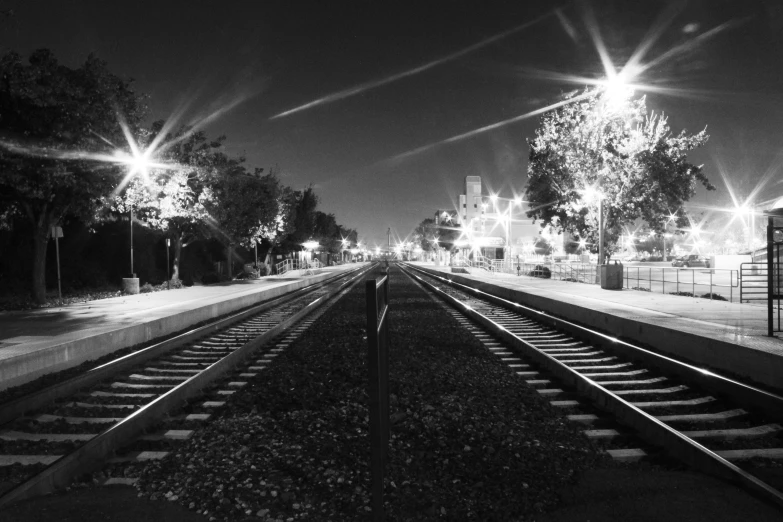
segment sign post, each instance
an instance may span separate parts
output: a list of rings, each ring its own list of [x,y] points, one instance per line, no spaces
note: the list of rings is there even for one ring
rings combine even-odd
[[[62,229],[59,225],[51,228],[52,237],[54,237],[56,246],[57,273],[58,283],[58,289],[59,301],[61,307],[62,305],[61,278],[60,268],[59,249],[59,238],[64,237]]]
[[[170,289],[171,278],[170,273],[170,238],[166,238],[167,256],[167,289]]]

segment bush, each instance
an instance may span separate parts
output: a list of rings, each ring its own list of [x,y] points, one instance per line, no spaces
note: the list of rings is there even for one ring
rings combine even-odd
[[[694,297],[694,294],[690,292],[671,292],[668,294],[673,295],[683,296],[690,297]]]
[[[650,288],[642,287],[632,287],[631,289],[640,291],[651,292],[651,290]]]
[[[154,291],[155,291],[153,285],[148,282],[149,283],[146,283],[140,287],[140,293],[150,293]]]
[[[217,273],[213,272],[209,272],[209,273],[203,275],[201,279],[202,284],[206,285],[220,282],[220,277]]]
[[[534,277],[547,278],[551,278],[551,270],[547,267],[540,265],[536,265],[532,271],[527,274]]]
[[[726,298],[719,294],[713,293],[706,293],[701,296],[702,298],[715,300],[722,301],[728,301]]]
[[[178,278],[174,279],[171,279],[168,283],[169,287],[172,289],[179,289],[183,287],[183,282]]]

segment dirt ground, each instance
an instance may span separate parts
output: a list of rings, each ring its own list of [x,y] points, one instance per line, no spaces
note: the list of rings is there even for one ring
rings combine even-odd
[[[556,510],[536,518],[537,522],[661,522],[731,522],[749,520],[756,522],[780,522],[783,518],[783,510],[752,496],[736,487],[713,478],[687,471],[664,471],[630,468],[592,470],[583,475],[577,485],[560,492],[563,504]],[[3,522],[47,522],[55,520],[65,522],[183,522],[187,521],[206,522],[207,518],[197,514],[174,502],[145,500],[137,497],[135,489],[125,486],[111,486],[77,490],[19,503],[4,509],[2,515]]]

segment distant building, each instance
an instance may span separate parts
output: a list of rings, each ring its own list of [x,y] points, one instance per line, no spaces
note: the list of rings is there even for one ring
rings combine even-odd
[[[493,202],[488,195],[482,195],[481,176],[465,176],[465,192],[459,196],[459,215],[464,232],[474,243],[479,245],[484,256],[490,258],[503,258],[506,251],[513,258],[531,253],[533,245],[541,236],[541,227],[526,215],[530,208],[527,203],[518,204],[504,198]],[[563,236],[557,236],[561,241]]]

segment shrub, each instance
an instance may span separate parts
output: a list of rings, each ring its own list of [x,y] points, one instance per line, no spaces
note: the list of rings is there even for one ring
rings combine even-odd
[[[642,287],[632,287],[633,290],[643,291],[650,292],[651,290],[650,288]]]
[[[563,278],[562,281],[573,282],[579,282],[579,280],[575,278],[569,277],[565,278]]]
[[[668,294],[673,295],[683,296],[690,297],[694,297],[694,294],[690,292],[671,292]]]
[[[713,293],[706,293],[701,296],[702,298],[715,300],[722,301],[728,301],[726,298],[719,294]]]
[[[203,275],[201,279],[203,285],[204,284],[205,285],[212,284],[220,282],[220,277],[217,273],[213,272],[209,272],[209,273]]]
[[[547,278],[551,278],[551,270],[547,267],[540,265],[536,265],[532,271],[527,274],[534,277]]]
[[[154,291],[153,285],[148,282],[149,283],[146,283],[140,287],[140,293],[150,293]]]
[[[183,287],[183,282],[178,278],[174,279],[171,279],[168,283],[170,288],[173,289],[178,289]]]

